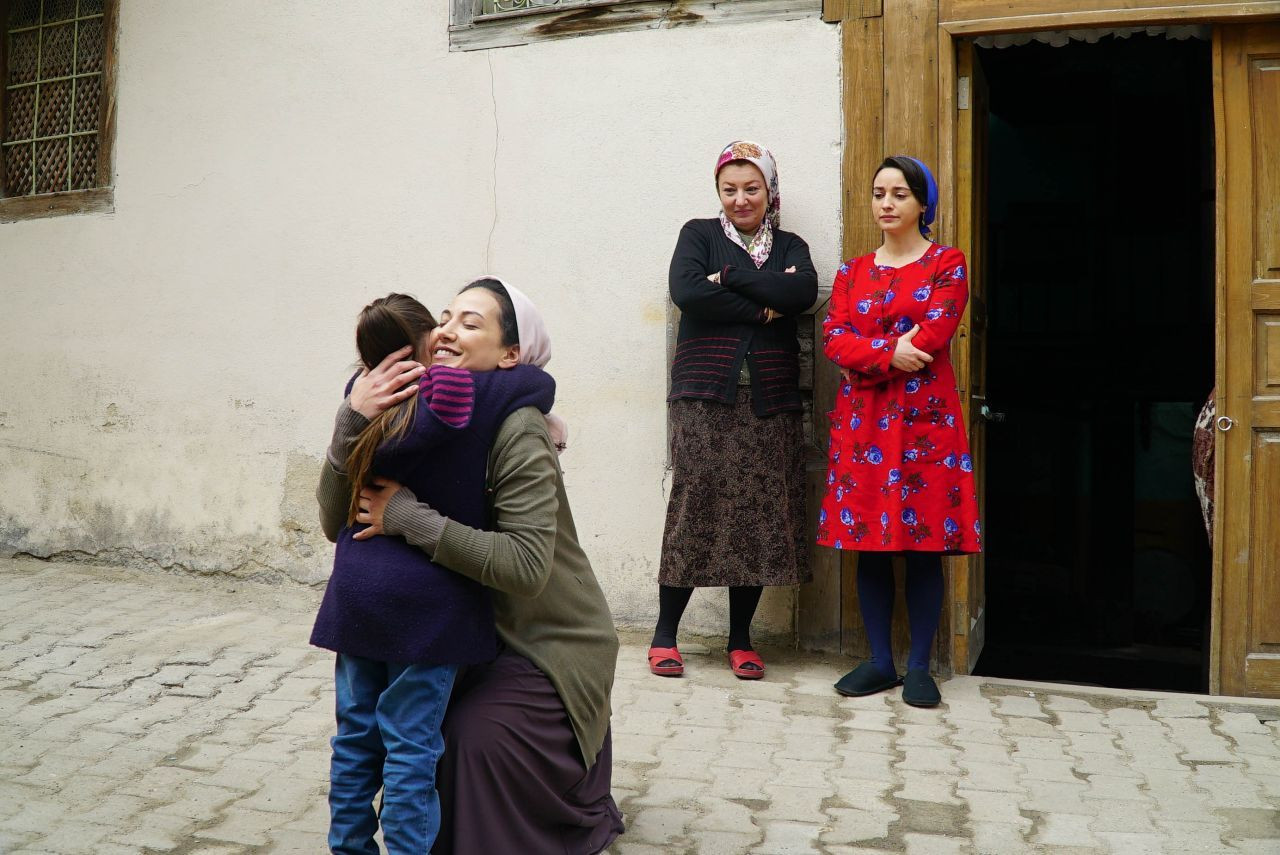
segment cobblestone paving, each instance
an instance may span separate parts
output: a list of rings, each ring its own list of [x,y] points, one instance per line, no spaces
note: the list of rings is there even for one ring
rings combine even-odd
[[[718,655],[686,642],[688,676],[679,680],[651,677],[644,666],[644,638],[625,639],[615,695],[615,794],[628,818],[628,833],[612,848],[615,855],[658,853],[1160,853],[1219,852],[1280,853],[1280,704],[956,678],[943,686],[944,705],[933,711],[905,707],[894,693],[855,700],[838,698],[830,687],[847,663],[767,650],[768,680],[737,682]],[[102,567],[0,560],[0,853],[324,853],[327,739],[332,727],[331,656],[305,645],[319,592],[302,588]]]

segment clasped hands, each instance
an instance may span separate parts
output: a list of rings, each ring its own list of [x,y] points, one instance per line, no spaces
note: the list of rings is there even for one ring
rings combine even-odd
[[[917,323],[909,331],[898,338],[890,362],[892,367],[906,373],[913,373],[920,370],[934,359],[930,354],[916,347],[913,342],[914,337],[918,334],[921,328]],[[851,369],[841,368],[841,374],[846,382],[852,382],[854,373]]]
[[[782,313],[776,311],[771,308],[766,307],[765,314],[765,324],[782,316]],[[721,275],[720,270],[705,277],[710,281],[717,284],[721,284]],[[791,266],[782,271],[785,273],[796,273],[796,266]]]
[[[375,476],[372,487],[363,487],[359,493],[359,504],[355,522],[368,526],[352,535],[354,540],[365,540],[384,533],[384,512],[391,498],[401,489],[402,485],[390,479]]]

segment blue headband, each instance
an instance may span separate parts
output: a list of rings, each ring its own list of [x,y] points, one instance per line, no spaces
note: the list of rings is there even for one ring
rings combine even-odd
[[[927,237],[929,233],[928,226],[934,222],[938,203],[938,189],[935,179],[928,167],[918,159],[907,156],[902,156],[919,166],[923,173],[926,181],[927,201],[919,222],[919,228],[922,235]]]

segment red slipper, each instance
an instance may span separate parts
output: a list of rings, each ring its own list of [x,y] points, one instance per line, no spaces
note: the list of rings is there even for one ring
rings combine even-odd
[[[655,675],[664,676],[682,676],[684,669],[683,661],[677,647],[663,648],[651,647],[648,652],[648,659],[650,671]],[[661,664],[673,661],[677,664]]]
[[[732,672],[741,679],[761,679],[765,673],[765,666],[759,654],[752,650],[734,650],[729,652],[729,660]],[[745,666],[755,665],[755,668]]]

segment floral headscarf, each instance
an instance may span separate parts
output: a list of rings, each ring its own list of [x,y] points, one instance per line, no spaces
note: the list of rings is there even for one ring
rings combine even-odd
[[[734,161],[746,161],[758,167],[767,184],[768,200],[766,211],[759,228],[748,247],[722,208],[719,217],[726,237],[747,251],[758,269],[766,262],[772,249],[773,231],[779,225],[781,201],[776,163],[772,153],[762,145],[748,141],[736,141],[725,147],[717,160],[714,172],[716,181],[722,168],[728,163]]]

